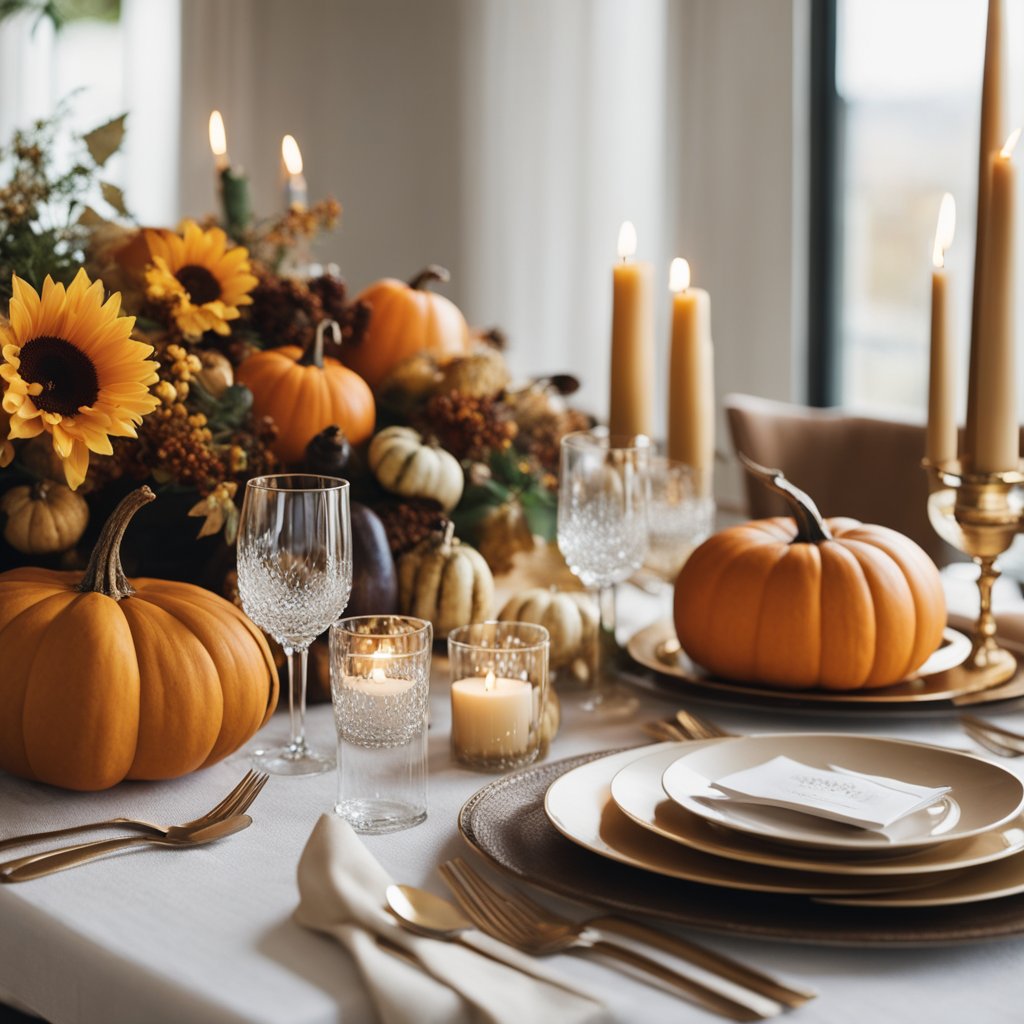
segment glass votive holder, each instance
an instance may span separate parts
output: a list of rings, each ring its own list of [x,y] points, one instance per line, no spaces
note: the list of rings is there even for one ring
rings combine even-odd
[[[548,694],[549,634],[544,627],[533,623],[488,621],[459,627],[448,634],[448,644],[451,678],[451,749],[456,760],[471,768],[487,771],[501,771],[529,764],[538,756],[541,744],[541,723]]]
[[[432,624],[421,619],[398,616],[364,616],[339,620],[330,629],[331,687],[338,742],[338,797],[334,812],[345,818],[357,832],[377,834],[400,830],[421,823],[427,816],[427,723],[432,637]]]

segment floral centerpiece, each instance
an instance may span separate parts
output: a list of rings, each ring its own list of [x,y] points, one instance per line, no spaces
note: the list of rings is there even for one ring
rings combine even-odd
[[[233,236],[213,220],[187,220],[177,229],[133,225],[122,191],[103,179],[103,169],[124,138],[124,117],[81,137],[70,168],[58,171],[53,150],[60,118],[17,132],[0,157],[8,175],[0,191],[0,568],[43,561],[67,567],[80,566],[107,512],[126,491],[145,482],[163,498],[139,514],[140,527],[121,553],[130,572],[190,579],[215,589],[230,589],[233,545],[245,480],[286,467],[332,472],[350,478],[354,496],[386,538],[388,558],[401,558],[450,522],[463,543],[478,547],[495,573],[508,569],[515,553],[553,535],[558,442],[564,432],[589,425],[590,419],[564,402],[576,385],[568,376],[512,384],[498,332],[472,332],[455,305],[425,287],[445,273],[433,267],[408,285],[395,280],[380,281],[352,300],[338,273],[296,267],[313,236],[337,225],[341,210],[332,198],[250,224],[232,223]],[[370,465],[366,450],[371,437],[396,424],[414,432],[425,450],[447,453],[460,476],[456,503]],[[285,373],[300,371],[291,408],[279,402]],[[36,527],[74,505],[61,530]],[[257,361],[272,351],[280,358],[256,373]]]

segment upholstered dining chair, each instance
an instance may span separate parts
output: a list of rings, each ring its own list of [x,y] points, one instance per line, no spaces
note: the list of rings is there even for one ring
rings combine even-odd
[[[733,447],[764,466],[781,469],[789,480],[812,496],[823,515],[844,515],[892,528],[914,539],[941,566],[963,557],[935,534],[927,518],[928,479],[922,465],[926,430],[923,425],[857,415],[838,409],[820,409],[784,403],[744,394],[729,394],[724,400]],[[752,476],[744,473],[748,512],[753,518],[788,514],[783,500],[757,482]]]

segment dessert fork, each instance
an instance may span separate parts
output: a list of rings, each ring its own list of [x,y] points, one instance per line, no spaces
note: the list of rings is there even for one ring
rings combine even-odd
[[[38,833],[15,836],[0,841],[0,851],[16,846],[109,827],[135,829],[163,836],[173,836],[175,829],[194,830],[236,814],[241,814],[252,803],[267,781],[268,775],[250,770],[221,802],[196,819],[173,826],[154,823],[142,820],[122,817]]]

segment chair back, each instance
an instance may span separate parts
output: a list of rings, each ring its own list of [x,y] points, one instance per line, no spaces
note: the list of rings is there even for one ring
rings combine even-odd
[[[924,425],[853,415],[836,408],[820,409],[784,403],[748,395],[730,394],[724,400],[733,447],[762,465],[782,470],[786,477],[811,496],[824,516],[849,516],[867,522],[887,526],[915,540],[939,566],[964,557],[937,536],[928,519],[926,505],[929,491],[927,474],[921,465],[925,441]],[[789,514],[784,501],[748,474],[743,474],[749,514],[754,518]]]

